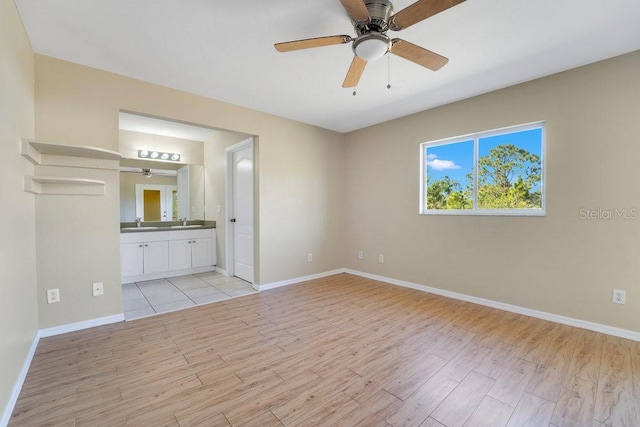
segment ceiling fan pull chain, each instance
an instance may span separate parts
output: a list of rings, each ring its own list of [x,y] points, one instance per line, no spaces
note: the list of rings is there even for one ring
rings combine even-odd
[[[388,62],[388,80],[387,89],[390,89],[391,87],[391,55],[387,54]]]

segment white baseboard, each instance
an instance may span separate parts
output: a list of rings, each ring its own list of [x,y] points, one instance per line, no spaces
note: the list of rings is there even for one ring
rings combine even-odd
[[[119,322],[124,320],[124,313],[110,316],[49,328],[38,330],[23,364],[20,374],[14,385],[12,392],[1,419],[0,420],[0,426],[3,427],[7,425],[12,414],[16,403],[25,380],[40,338],[49,337],[66,333]]]
[[[498,309],[571,326],[632,340],[640,342],[640,332],[633,331],[573,318],[513,305],[491,300],[467,295],[404,281],[349,269],[345,269],[344,272],[355,275],[399,286],[405,287],[446,297],[473,303]]]
[[[345,269],[339,269],[316,274],[285,280],[271,283],[267,284],[259,285],[259,290],[262,291],[290,285],[325,277],[342,273],[346,271]]]
[[[339,269],[321,273],[260,285],[256,285],[260,291],[286,286],[342,273],[347,273],[387,283],[477,304],[545,320],[589,330],[640,342],[640,332],[633,331],[545,312],[486,299],[440,289],[350,269]],[[0,421],[0,426],[7,426],[22,387],[40,338],[53,336],[85,329],[124,321],[124,313],[110,316],[39,330],[35,336],[11,395]],[[226,275],[226,271],[216,268],[216,271]]]
[[[8,401],[1,419],[0,420],[0,426],[7,426],[11,416],[25,380],[40,338],[39,332],[37,332],[33,340],[30,348],[24,360],[22,368],[13,388],[12,392]]]
[[[59,326],[40,330],[39,333],[39,338],[48,337],[86,329],[124,321],[124,314],[119,314],[100,318],[92,319],[85,321],[69,324]]]

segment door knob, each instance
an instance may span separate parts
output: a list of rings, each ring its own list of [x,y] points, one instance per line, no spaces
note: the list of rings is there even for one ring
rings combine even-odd
[[[235,223],[236,221],[236,219],[235,218],[231,218],[230,221],[230,222]]]

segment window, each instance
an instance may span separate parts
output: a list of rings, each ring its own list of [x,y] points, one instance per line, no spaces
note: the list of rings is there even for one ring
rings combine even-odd
[[[544,192],[544,165],[543,161],[544,141],[544,123],[536,123],[421,144],[421,214],[502,215],[545,215]]]

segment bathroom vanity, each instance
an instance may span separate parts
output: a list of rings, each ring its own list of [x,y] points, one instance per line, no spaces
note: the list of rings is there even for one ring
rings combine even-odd
[[[216,230],[213,226],[189,225],[183,226],[148,227],[128,227],[121,229],[121,269],[122,283],[149,280],[210,271],[215,270],[216,260]]]

